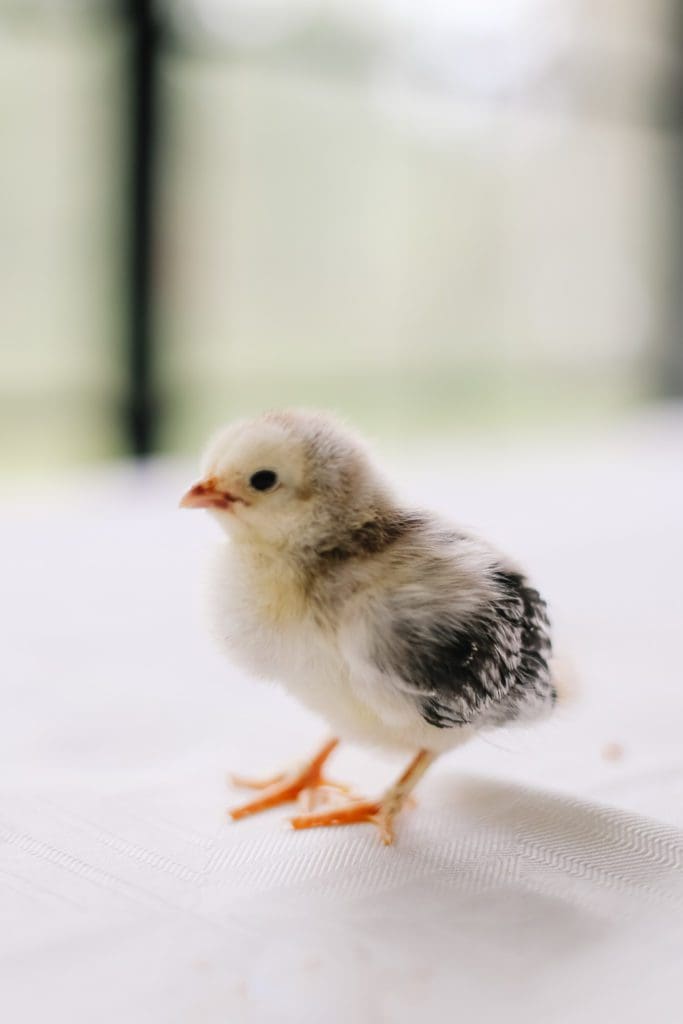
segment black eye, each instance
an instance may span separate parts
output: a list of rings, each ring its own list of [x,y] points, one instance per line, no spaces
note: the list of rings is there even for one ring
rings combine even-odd
[[[251,487],[258,491],[266,491],[272,489],[278,481],[277,474],[271,470],[264,469],[256,472],[250,478],[249,483]]]

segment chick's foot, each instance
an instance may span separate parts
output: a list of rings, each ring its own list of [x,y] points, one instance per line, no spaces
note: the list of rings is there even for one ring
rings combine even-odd
[[[297,830],[310,828],[365,823],[374,823],[379,829],[382,842],[386,845],[392,844],[395,838],[394,825],[394,819],[400,808],[387,806],[381,801],[363,801],[359,800],[349,802],[319,813],[312,813],[296,816],[290,819],[293,828]]]
[[[375,801],[361,800],[353,800],[325,811],[300,815],[290,819],[293,829],[301,829],[363,823],[372,823],[378,827],[381,841],[386,845],[391,845],[395,838],[395,819],[403,808],[411,801],[410,794],[412,790],[436,756],[428,751],[422,750],[416,756],[399,779],[380,799]]]
[[[330,781],[324,777],[322,769],[329,756],[338,744],[338,739],[330,739],[311,760],[297,767],[263,780],[246,779],[240,776],[232,776],[231,781],[238,786],[260,791],[260,795],[252,801],[232,809],[228,813],[234,821],[288,802],[302,799],[307,807],[311,808],[327,801],[331,792],[349,792],[344,785]]]

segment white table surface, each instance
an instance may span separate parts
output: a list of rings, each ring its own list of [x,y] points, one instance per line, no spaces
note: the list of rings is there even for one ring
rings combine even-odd
[[[142,472],[121,466],[54,487],[26,483],[5,502],[1,518],[3,655],[0,728],[0,997],[2,1020],[144,1024],[456,1021],[556,1022],[678,1020],[683,1012],[683,539],[683,416],[673,412],[647,416],[582,439],[433,449],[392,460],[407,493],[478,529],[522,559],[551,601],[561,645],[573,657],[582,687],[582,701],[540,728],[494,734],[438,762],[418,790],[419,804],[401,821],[397,846],[384,849],[370,826],[292,833],[281,809],[238,824],[226,824],[225,807],[240,797],[226,785],[226,771],[269,772],[313,749],[326,729],[278,690],[248,681],[212,646],[202,613],[202,573],[217,527],[206,517],[175,510],[179,495],[194,469],[161,462]],[[333,773],[373,793],[400,768],[370,751],[345,748],[334,758]]]

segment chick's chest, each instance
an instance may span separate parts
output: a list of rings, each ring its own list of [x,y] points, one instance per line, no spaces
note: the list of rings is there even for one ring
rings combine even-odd
[[[227,642],[233,654],[249,668],[261,675],[282,680],[331,670],[333,663],[339,671],[339,655],[334,638],[317,623],[296,575],[287,565],[253,554],[248,559],[226,546],[220,553],[215,566],[214,604],[215,624],[219,633]]]

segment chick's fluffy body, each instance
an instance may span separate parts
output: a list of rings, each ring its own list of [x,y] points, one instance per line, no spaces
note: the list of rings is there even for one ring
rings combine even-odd
[[[215,631],[232,656],[253,674],[280,682],[305,705],[325,718],[340,737],[402,750],[425,749],[440,752],[458,745],[479,729],[542,716],[552,708],[556,694],[549,674],[550,638],[544,602],[516,567],[481,539],[446,524],[427,512],[403,508],[373,467],[360,441],[334,421],[319,415],[291,412],[274,414],[229,428],[215,439],[205,456],[205,472],[238,498],[229,511],[214,513],[230,537],[219,549],[213,568],[211,605]],[[249,474],[266,467],[277,471],[279,484],[272,494],[258,495],[249,492]]]

